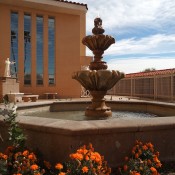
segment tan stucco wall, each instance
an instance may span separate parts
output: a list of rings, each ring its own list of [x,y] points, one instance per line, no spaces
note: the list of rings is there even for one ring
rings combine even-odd
[[[86,16],[82,13],[80,17],[80,27],[81,25],[80,30],[80,43],[82,43],[82,40],[83,38],[86,34]],[[84,56],[86,51],[86,47],[82,44],[80,44],[81,49],[80,50],[80,56]]]
[[[20,85],[20,92],[38,94],[42,97],[44,93],[49,92],[57,92],[59,97],[80,97],[80,93],[81,89],[79,83],[72,79],[72,73],[75,71],[80,70],[81,66],[81,56],[85,56],[85,46],[81,44],[81,40],[85,35],[85,27],[86,10],[82,11],[77,9],[67,9],[61,8],[64,13],[56,12],[56,8],[54,6],[53,11],[46,11],[45,7],[42,11],[42,6],[39,6],[39,9],[32,8],[30,3],[30,7],[24,7],[24,4],[20,4],[18,0],[18,6],[7,4],[2,4],[0,0],[0,27],[0,36],[0,59],[2,60],[0,63],[0,76],[3,76],[4,68],[4,62],[7,57],[10,57],[10,15],[11,11],[18,11],[18,57],[19,63],[18,67],[19,71],[18,74]],[[23,18],[24,12],[30,13],[32,18],[31,41],[31,45],[32,49],[31,53],[32,71],[32,82],[30,86],[25,86],[24,83],[24,44],[23,46],[24,40],[23,32],[24,24]],[[36,85],[36,15],[43,15],[44,21],[44,58],[44,85]],[[48,37],[47,20],[49,16],[55,17],[55,32],[56,30],[55,37],[55,72],[56,70],[55,79],[56,85],[48,85],[48,46],[47,48]],[[48,9],[53,10],[50,6]],[[59,7],[57,7],[57,8],[59,12]]]
[[[10,37],[9,37],[11,32],[10,29],[10,16],[9,9],[5,8],[4,6],[0,4],[0,76],[3,76],[4,75],[4,71],[5,59],[8,57],[10,57]]]

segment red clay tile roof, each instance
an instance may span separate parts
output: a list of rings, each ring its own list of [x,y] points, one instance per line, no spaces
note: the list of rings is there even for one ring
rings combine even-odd
[[[88,11],[88,9],[87,4],[86,4],[75,2],[64,0],[55,0],[61,2],[74,4],[77,5],[85,6]]]
[[[175,74],[175,68],[171,69],[158,70],[147,72],[132,73],[128,74],[125,75],[125,78],[136,77],[142,77],[151,76],[160,75],[171,74]]]

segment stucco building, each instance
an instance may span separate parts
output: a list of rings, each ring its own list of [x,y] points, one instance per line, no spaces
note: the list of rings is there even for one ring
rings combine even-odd
[[[73,72],[81,69],[81,65],[88,65],[91,58],[85,56],[85,46],[80,42],[85,35],[86,29],[86,19],[87,5],[85,4],[75,3],[70,1],[56,0],[0,0],[0,60],[0,77],[4,77],[4,70],[5,60],[9,57],[11,61],[16,62],[11,65],[11,73],[12,77],[17,78],[19,82],[19,86],[20,92],[27,93],[38,94],[41,98],[45,92],[54,92],[58,93],[59,97],[80,97],[81,91],[81,86],[76,81],[71,78]]]

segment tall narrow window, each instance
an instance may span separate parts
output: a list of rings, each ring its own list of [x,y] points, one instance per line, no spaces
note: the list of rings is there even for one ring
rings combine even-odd
[[[37,48],[36,52],[37,56],[36,61],[36,69],[37,77],[36,76],[37,83],[36,81],[37,85],[42,85],[43,83],[43,17],[41,16],[37,16],[36,20],[37,32],[37,45],[36,50]]]
[[[49,79],[48,82],[49,80],[49,85],[55,84],[55,19],[50,17],[49,16],[48,23],[48,72],[49,76],[48,74]]]
[[[18,13],[14,12],[11,12],[11,52],[10,61],[14,62],[13,63],[11,66],[11,76],[13,77],[17,77],[18,69]]]
[[[29,14],[25,14],[24,17],[24,84],[26,85],[30,85],[31,83],[31,16]]]

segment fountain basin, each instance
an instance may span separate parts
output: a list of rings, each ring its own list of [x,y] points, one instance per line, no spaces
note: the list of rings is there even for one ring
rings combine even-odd
[[[120,71],[108,70],[81,70],[83,71],[78,71],[73,74],[72,78],[77,80],[85,89],[89,90],[92,97],[92,104],[88,107],[87,108],[85,112],[85,115],[91,118],[105,118],[112,116],[112,113],[110,107],[107,107],[105,103],[105,99],[104,97],[109,89],[111,89],[120,79],[124,77],[124,73],[118,72]]]
[[[108,35],[99,34],[97,35],[90,35],[83,38],[82,43],[87,46],[90,50],[94,51],[101,50],[103,55],[104,51],[108,49],[111,45],[115,43],[115,39],[112,36]]]
[[[72,78],[77,80],[83,87],[91,91],[106,91],[112,88],[120,79],[124,78],[124,73],[118,72],[120,71],[108,70],[82,70],[73,73]]]
[[[34,148],[39,148],[46,160],[49,160],[54,163],[67,160],[70,153],[74,152],[77,148],[83,144],[87,144],[91,142],[96,150],[105,156],[105,160],[107,160],[110,166],[114,167],[122,163],[125,156],[129,155],[136,139],[139,139],[145,142],[151,141],[155,146],[155,147],[160,153],[160,160],[175,160],[175,140],[173,139],[175,131],[175,105],[173,104],[139,101],[138,102],[118,101],[107,101],[114,111],[114,109],[126,110],[151,112],[155,111],[155,113],[160,114],[161,117],[145,119],[116,119],[115,122],[112,120],[98,120],[82,121],[60,120],[47,118],[43,118],[23,116],[18,116],[21,125],[25,130],[28,137],[28,146]],[[68,102],[63,101],[51,103],[51,107],[52,111],[59,110],[65,111],[66,110],[84,110],[88,102],[76,101]],[[3,122],[1,120],[0,125],[0,131],[3,138],[7,135]],[[27,108],[27,106],[23,107],[21,106],[18,110],[23,110]],[[33,108],[41,107],[36,104]],[[0,149],[3,149],[5,145],[3,145]]]

